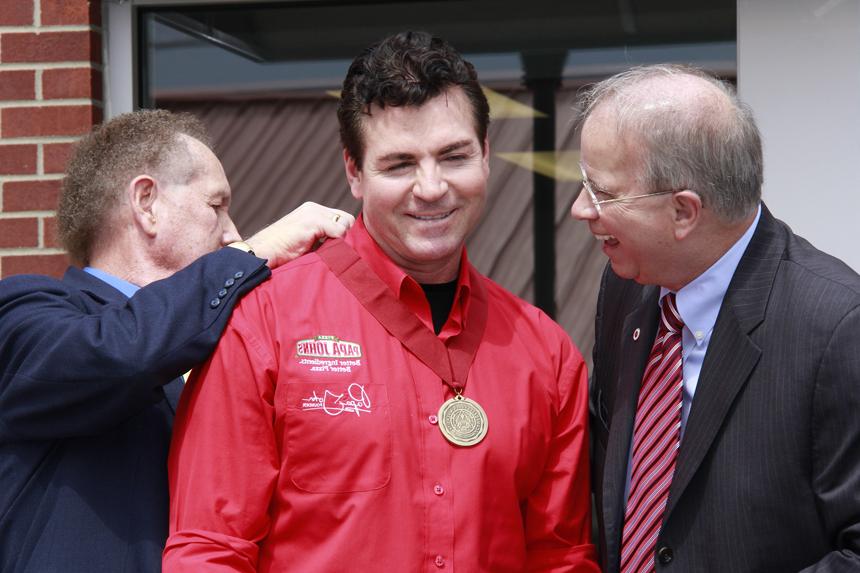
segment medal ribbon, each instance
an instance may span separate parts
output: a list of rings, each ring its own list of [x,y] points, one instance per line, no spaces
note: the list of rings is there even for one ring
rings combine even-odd
[[[334,240],[329,239],[316,252],[341,282],[390,334],[396,338],[414,355],[434,372],[459,395],[464,391],[468,374],[484,332],[487,319],[487,294],[481,279],[473,269],[469,269],[471,276],[471,290],[468,313],[461,333],[448,339],[448,344],[444,343],[403,303],[362,259],[352,247],[340,239]]]

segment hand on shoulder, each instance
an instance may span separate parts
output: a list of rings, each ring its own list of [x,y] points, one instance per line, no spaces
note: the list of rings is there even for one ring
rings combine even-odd
[[[257,256],[268,260],[269,267],[274,268],[292,260],[311,250],[321,239],[342,237],[355,221],[354,217],[345,211],[329,208],[313,202],[306,202],[274,223],[261,230],[246,241]]]

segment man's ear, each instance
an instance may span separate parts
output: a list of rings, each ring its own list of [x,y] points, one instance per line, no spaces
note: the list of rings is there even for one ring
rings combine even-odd
[[[148,175],[139,175],[130,181],[127,191],[130,207],[131,205],[132,214],[135,225],[147,235],[151,237],[156,236],[157,220],[154,207],[159,195],[159,190],[157,181],[152,177]]]
[[[361,170],[357,165],[355,160],[346,149],[343,150],[343,157],[345,172],[352,195],[357,199],[361,201],[363,194],[361,187],[362,174]]]
[[[697,225],[700,223],[703,209],[701,197],[693,191],[689,190],[683,190],[673,194],[672,201],[675,235],[676,240],[682,240],[690,235]]]
[[[489,169],[490,149],[489,139],[486,135],[483,142],[482,157],[482,166],[486,176],[489,176],[490,168]]]

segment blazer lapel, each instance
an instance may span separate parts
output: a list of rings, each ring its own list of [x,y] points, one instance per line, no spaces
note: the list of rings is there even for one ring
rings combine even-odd
[[[96,300],[105,305],[114,303],[123,304],[128,300],[126,295],[100,279],[76,267],[70,266],[64,274],[63,281],[68,284],[89,294]],[[184,387],[184,381],[180,377],[161,387],[168,405],[175,415],[181,393]]]
[[[102,280],[76,267],[70,267],[65,271],[62,281],[82,291],[86,292],[103,304],[118,303],[124,303],[128,298],[121,292]]]
[[[604,469],[603,498],[603,511],[608,571],[614,571],[620,569],[620,543],[623,526],[625,501],[624,496],[629,450],[641,380],[658,327],[659,309],[657,302],[660,290],[656,287],[644,287],[641,292],[641,297],[636,308],[625,317],[618,360],[620,360],[618,381],[614,384],[614,396]]]
[[[763,320],[775,276],[782,258],[786,242],[779,225],[762,203],[762,215],[755,233],[733,277],[717,319],[705,358],[680,449],[665,515],[667,520],[712,445],[737,395],[749,379],[760,358],[761,350],[749,336]]]

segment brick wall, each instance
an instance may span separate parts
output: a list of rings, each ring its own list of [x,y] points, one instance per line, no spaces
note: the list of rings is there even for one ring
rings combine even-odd
[[[60,276],[67,265],[67,259],[57,242],[55,211],[64,166],[74,141],[102,119],[101,5],[99,0],[0,0],[0,278],[19,273],[42,273]]]

